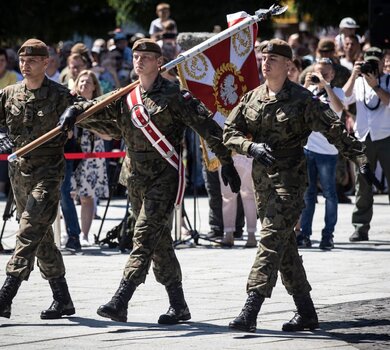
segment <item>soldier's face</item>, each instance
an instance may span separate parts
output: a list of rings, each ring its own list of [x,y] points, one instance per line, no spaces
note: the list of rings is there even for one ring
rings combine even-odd
[[[151,52],[143,52],[137,51],[133,53],[133,64],[135,71],[138,76],[153,74],[154,74],[159,71],[158,70],[161,65],[162,62],[162,58],[158,56],[155,53]]]
[[[20,70],[24,78],[28,79],[32,79],[44,76],[48,63],[48,58],[46,57],[34,56],[22,56],[19,58],[19,62]]]
[[[262,62],[262,71],[263,75],[266,79],[270,79],[278,77],[283,76],[287,77],[287,73],[290,65],[289,64],[290,60],[282,56],[270,53],[263,53]]]

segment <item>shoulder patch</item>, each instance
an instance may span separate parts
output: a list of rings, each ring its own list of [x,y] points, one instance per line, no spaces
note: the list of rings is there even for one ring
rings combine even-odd
[[[190,100],[192,97],[191,93],[190,92],[186,90],[182,90],[181,93],[184,99],[186,100]]]

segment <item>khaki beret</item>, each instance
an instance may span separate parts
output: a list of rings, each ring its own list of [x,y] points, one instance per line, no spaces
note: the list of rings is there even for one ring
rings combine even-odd
[[[25,42],[24,42],[20,48],[17,53],[20,56],[41,56],[48,57],[49,53],[48,48],[45,43],[40,40],[36,39],[29,39]]]
[[[288,43],[282,40],[278,39],[272,39],[266,43],[262,46],[261,51],[263,53],[270,53],[280,55],[289,59],[292,59],[292,52],[291,48],[288,44]]]
[[[152,52],[162,55],[162,52],[160,46],[154,40],[147,38],[143,38],[145,39],[140,39],[135,42],[132,49],[134,51],[141,51]]]

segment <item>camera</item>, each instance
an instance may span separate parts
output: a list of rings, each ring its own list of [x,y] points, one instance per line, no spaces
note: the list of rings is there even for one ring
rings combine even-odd
[[[319,84],[320,82],[320,80],[317,76],[313,75],[312,75],[310,79],[310,82],[313,84]]]
[[[372,73],[374,74],[378,72],[379,71],[378,64],[376,61],[366,61],[360,65],[360,69],[361,73],[366,74]]]

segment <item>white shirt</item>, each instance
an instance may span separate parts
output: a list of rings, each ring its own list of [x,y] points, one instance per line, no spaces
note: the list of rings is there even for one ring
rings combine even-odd
[[[350,97],[346,97],[345,102],[349,104],[356,102],[356,110],[357,108],[356,121],[354,127],[355,135],[360,141],[364,141],[369,133],[372,140],[374,141],[383,139],[390,136],[390,105],[384,105],[384,103],[380,102],[379,106],[376,110],[371,110],[365,105],[364,100],[369,107],[375,107],[378,103],[379,99],[375,91],[371,88],[363,77],[358,77],[355,82],[353,91]],[[380,87],[390,93],[390,86],[386,86],[386,82],[388,78],[389,74],[383,74],[380,78]]]
[[[309,137],[307,143],[304,148],[310,151],[321,154],[332,155],[337,155],[338,151],[336,147],[328,142],[326,138],[322,133],[318,132],[312,132]],[[340,100],[343,104],[345,97],[343,90],[341,88],[333,87],[332,89],[335,94]],[[328,97],[325,93],[319,97],[320,101],[329,104],[330,102]],[[315,94],[316,94],[317,90],[317,85],[311,85],[307,88]],[[341,117],[342,111],[336,113],[339,118]]]

